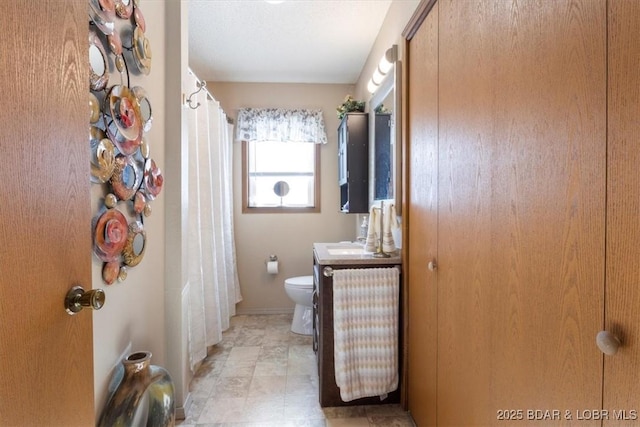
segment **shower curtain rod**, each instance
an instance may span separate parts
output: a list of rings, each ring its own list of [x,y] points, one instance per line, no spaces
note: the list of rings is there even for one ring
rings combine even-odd
[[[204,90],[206,95],[209,100],[213,101],[218,102],[214,97],[209,91],[206,86],[206,81],[200,80],[191,69],[188,69],[189,73],[195,78],[196,82],[197,90],[191,94],[189,96],[186,100],[188,106],[193,109],[197,109],[200,105],[200,103],[196,103],[196,105],[192,107],[192,102],[191,97],[200,92]],[[234,119],[228,116],[224,110],[223,110],[228,124],[235,124]]]

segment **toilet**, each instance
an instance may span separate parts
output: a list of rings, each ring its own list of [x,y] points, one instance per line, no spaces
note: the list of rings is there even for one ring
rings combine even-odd
[[[292,332],[303,335],[312,335],[313,331],[313,314],[312,305],[313,283],[313,276],[299,276],[286,279],[284,284],[286,292],[290,299],[296,303],[291,328]]]

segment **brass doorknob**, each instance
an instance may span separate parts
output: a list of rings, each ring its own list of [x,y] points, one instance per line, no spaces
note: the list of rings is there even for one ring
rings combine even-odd
[[[601,331],[597,334],[596,341],[598,347],[604,354],[609,355],[615,355],[621,345],[620,340],[614,335],[607,331]]]
[[[433,272],[434,271],[437,269],[437,265],[435,259],[430,261],[429,261],[428,265],[428,269]]]
[[[86,291],[80,286],[75,286],[70,289],[65,298],[65,308],[68,314],[73,315],[81,311],[85,307],[97,310],[101,309],[105,301],[105,292],[101,289],[94,289]]]

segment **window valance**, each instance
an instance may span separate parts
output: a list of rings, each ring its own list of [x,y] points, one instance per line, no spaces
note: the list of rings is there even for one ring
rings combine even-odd
[[[322,110],[292,109],[262,108],[242,108],[238,113],[236,127],[236,139],[240,141],[271,141],[316,143],[327,144],[327,139]]]

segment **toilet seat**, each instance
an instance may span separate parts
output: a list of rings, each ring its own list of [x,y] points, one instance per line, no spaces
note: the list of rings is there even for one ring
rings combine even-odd
[[[285,285],[290,286],[296,288],[313,288],[313,276],[309,275],[310,276],[300,276],[289,278],[285,280]]]

